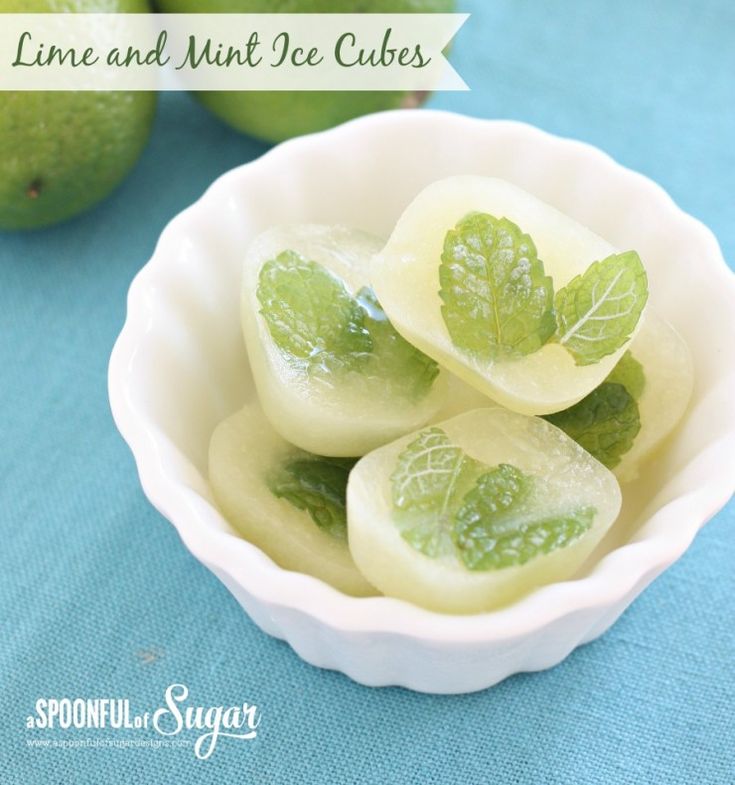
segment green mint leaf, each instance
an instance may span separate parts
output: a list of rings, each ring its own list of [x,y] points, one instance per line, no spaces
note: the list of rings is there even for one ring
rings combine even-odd
[[[429,556],[434,557],[452,550],[451,534],[452,516],[463,491],[476,475],[479,464],[464,454],[460,448],[452,444],[445,432],[439,428],[433,427],[423,431],[399,455],[396,468],[391,476],[392,496],[397,513],[396,520],[402,535],[413,547]]]
[[[591,527],[596,511],[594,507],[585,507],[567,514],[559,515],[539,520],[515,518],[511,515],[494,514],[478,515],[478,511],[483,507],[482,499],[471,498],[469,499],[457,515],[454,536],[460,558],[467,568],[474,571],[497,569],[522,565],[540,555],[565,547],[581,536]]]
[[[317,263],[307,260],[293,251],[287,250],[265,263],[260,271],[257,293],[262,315],[268,326],[272,338],[281,351],[292,358],[305,363],[310,370],[322,370],[351,369],[360,367],[374,346],[364,324],[365,312],[348,292],[340,281]]]
[[[391,477],[392,493],[394,505],[400,510],[418,510],[442,514],[447,511],[457,487],[457,482],[465,468],[467,458],[462,449],[452,444],[444,431],[437,427],[431,427],[421,432],[415,440],[409,443],[399,455],[396,468]]]
[[[545,419],[562,430],[610,470],[620,462],[623,455],[630,450],[641,426],[638,406],[633,395],[620,383],[606,381],[575,405],[565,410],[546,416]]]
[[[404,539],[415,549],[432,558],[449,555],[458,557],[469,570],[485,570],[523,564],[535,556],[563,547],[584,533],[592,524],[596,510],[590,507],[539,519],[532,502],[527,503],[534,487],[534,479],[509,463],[490,468],[466,455],[462,449],[453,444],[442,429],[434,427],[425,430],[401,452],[391,479],[395,521]]]
[[[528,496],[533,480],[511,464],[501,464],[480,476],[473,487],[464,497],[461,508],[457,511],[455,526],[458,544],[461,548],[462,531],[468,527],[494,518],[501,512],[506,511]]]
[[[451,553],[453,549],[451,538],[451,527],[449,518],[444,517],[436,519],[424,518],[416,518],[412,520],[399,520],[401,535],[411,547],[429,557],[434,558]]]
[[[346,540],[346,490],[349,474],[357,459],[345,458],[331,458],[307,454],[287,461],[268,481],[269,488],[276,497],[285,499],[296,508],[307,512],[315,523],[328,534],[337,539]]]
[[[346,289],[342,282],[317,263],[305,259],[294,251],[285,251],[264,264],[260,272],[257,293],[262,315],[277,346],[288,356],[305,365],[309,372],[359,371],[369,378],[377,379],[394,394],[417,401],[429,392],[439,371],[438,364],[403,339],[390,322],[371,289],[363,288],[355,298]]]
[[[629,393],[636,401],[639,400],[645,388],[646,383],[644,370],[642,365],[628,350],[623,355],[611,373],[610,373],[605,381],[623,385]]]
[[[556,328],[553,306],[553,279],[545,275],[542,261],[538,259],[533,240],[508,219],[499,219],[484,213],[472,213],[461,220],[446,234],[440,265],[440,295],[442,302],[442,315],[453,344],[477,360],[485,361],[529,354],[541,348],[553,334]]]
[[[612,255],[600,261],[595,262],[582,274],[577,276],[556,294],[555,307],[558,326],[554,339],[567,348],[574,358],[577,365],[589,365],[616,351],[629,339],[637,324],[646,303],[648,295],[647,275],[638,255],[634,250],[623,253]]]
[[[365,287],[358,292],[357,300],[366,312],[365,325],[374,344],[370,364],[365,371],[384,380],[394,394],[414,400],[418,400],[428,393],[439,372],[438,364],[407,341],[397,332],[386,316],[372,289]]]

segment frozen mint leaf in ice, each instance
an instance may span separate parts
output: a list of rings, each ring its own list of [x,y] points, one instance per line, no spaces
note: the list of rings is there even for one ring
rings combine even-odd
[[[534,491],[536,480],[513,465],[503,463],[491,468],[465,454],[463,450],[452,443],[442,429],[435,427],[424,430],[401,452],[391,479],[395,521],[403,537],[412,547],[430,557],[449,556],[457,558],[470,570],[487,570],[523,564],[534,557],[567,545],[590,527],[596,511],[591,507],[547,515],[543,513],[545,501],[542,488]]]
[[[298,509],[306,511],[318,526],[336,539],[346,539],[346,490],[349,474],[357,459],[349,458],[331,458],[305,454],[303,456],[290,459],[281,466],[267,482],[273,495],[286,500]]]
[[[433,427],[423,431],[399,455],[396,468],[391,476],[392,498],[396,513],[396,521],[404,538],[416,549],[432,557],[452,551],[451,534],[452,517],[461,495],[477,474],[479,464],[464,454],[462,449],[452,444],[444,431],[439,428]]]
[[[522,565],[534,557],[564,547],[584,533],[591,525],[596,511],[589,507],[567,513],[540,518],[532,508],[525,508],[523,502],[530,495],[533,479],[511,465],[501,464],[479,478],[474,488],[467,493],[455,519],[453,538],[459,557],[469,570],[481,571]]]
[[[365,372],[384,380],[390,389],[397,394],[412,400],[418,400],[428,393],[440,371],[437,363],[404,339],[394,328],[379,303],[372,289],[365,287],[357,293],[357,300],[366,312],[365,325],[373,344],[373,349],[369,365],[365,368]]]
[[[568,409],[546,416],[546,420],[561,429],[610,470],[620,462],[623,455],[631,449],[641,426],[638,406],[633,395],[622,384],[606,381],[579,402]]]
[[[557,292],[555,302],[557,329],[554,339],[572,354],[577,365],[593,364],[615,351],[627,342],[637,325],[648,297],[647,275],[638,255],[634,250],[610,256],[594,263],[582,274],[572,279],[569,284]]]
[[[309,369],[327,371],[359,368],[373,348],[371,339],[365,325],[365,312],[346,289],[342,282],[317,263],[306,259],[293,251],[285,251],[265,263],[260,271],[257,292],[263,318],[275,343],[287,356],[305,363]]]
[[[517,526],[496,531],[499,527],[489,523],[463,527],[461,536],[463,545],[459,549],[463,563],[469,570],[489,570],[522,565],[539,555],[548,554],[555,550],[565,547],[583,535],[591,526],[594,519],[595,508],[587,507],[571,513],[540,520],[533,520],[521,523],[515,520]]]
[[[608,376],[605,381],[623,385],[632,397],[638,402],[645,388],[646,383],[644,370],[642,364],[634,357],[630,351],[626,351],[621,358],[613,370]]]
[[[445,237],[440,267],[440,293],[443,319],[453,343],[461,351],[480,361],[526,355],[540,349],[554,333],[556,326],[554,315],[552,278],[546,276],[532,239],[510,220],[483,213],[472,213],[461,220]]]

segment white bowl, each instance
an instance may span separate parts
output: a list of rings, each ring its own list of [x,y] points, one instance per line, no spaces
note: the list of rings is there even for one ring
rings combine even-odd
[[[115,421],[135,455],[144,491],[156,508],[174,524],[188,549],[223,581],[251,617],[265,632],[286,640],[305,661],[338,670],[367,685],[400,685],[425,692],[460,693],[487,687],[516,672],[540,670],[557,664],[577,646],[601,635],[647,584],[684,553],[698,530],[735,491],[735,279],[725,264],[715,238],[703,225],[679,209],[661,188],[586,144],[556,137],[518,122],[477,120],[445,112],[408,110],[377,114],[278,146],[259,159],[221,176],[199,201],[176,217],[163,232],[154,254],[130,287],[127,320],[112,353],[109,371],[110,400]],[[392,598],[351,599],[312,577],[283,570],[252,545],[234,535],[213,502],[207,479],[207,443],[216,424],[255,395],[241,334],[238,312],[241,261],[249,239],[272,224],[290,222],[343,223],[386,236],[400,213],[422,187],[439,178],[456,174],[482,174],[503,177],[538,195],[620,247],[638,249],[649,270],[652,305],[682,333],[694,354],[696,380],[693,400],[684,424],[636,484],[626,487],[623,515],[576,579],[541,588],[505,609],[476,616],[442,616]]]

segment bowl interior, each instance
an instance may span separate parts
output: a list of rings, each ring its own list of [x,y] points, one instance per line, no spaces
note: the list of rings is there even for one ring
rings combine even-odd
[[[712,446],[723,438],[734,438],[735,317],[733,276],[726,270],[714,237],[699,223],[682,213],[658,187],[585,144],[559,139],[519,123],[479,121],[440,112],[417,111],[378,114],[321,134],[283,144],[258,160],[222,176],[198,202],[173,221],[162,236],[153,260],[134,284],[130,299],[131,318],[145,318],[146,332],[128,363],[127,405],[141,413],[150,437],[168,446],[166,471],[197,494],[212,501],[207,481],[207,448],[214,425],[255,395],[239,324],[240,269],[245,248],[255,235],[274,224],[296,222],[343,223],[386,237],[406,204],[428,183],[448,175],[477,174],[506,178],[579,220],[620,248],[636,248],[648,267],[652,306],[676,327],[691,347],[695,365],[695,390],[686,420],[637,482],[626,487],[623,515],[580,573],[585,575],[607,553],[639,536],[640,528],[657,510],[711,478]],[[200,525],[228,529],[223,519],[212,516]]]

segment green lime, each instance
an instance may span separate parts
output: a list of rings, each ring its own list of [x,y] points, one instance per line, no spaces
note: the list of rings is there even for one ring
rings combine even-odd
[[[388,109],[418,105],[427,95],[395,91],[358,91],[354,92],[332,91],[226,92],[195,92],[196,99],[224,121],[236,129],[268,141],[278,142],[291,137],[324,129],[364,114]],[[199,0],[156,0],[160,11],[171,13],[323,13],[448,13],[454,10],[455,0],[211,0],[204,9]]]
[[[103,199],[127,174],[139,157],[149,136],[155,112],[156,94],[145,92],[0,92],[0,229],[24,229],[44,226],[59,222],[85,210]],[[151,10],[145,0],[3,0],[3,12],[109,12],[142,13]]]

